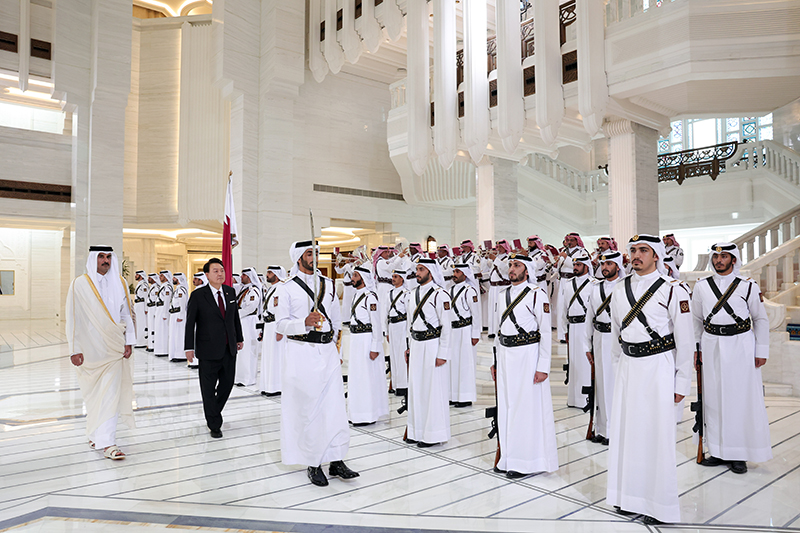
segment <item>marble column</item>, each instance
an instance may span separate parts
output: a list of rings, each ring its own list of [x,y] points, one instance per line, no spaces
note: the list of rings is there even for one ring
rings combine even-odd
[[[640,233],[659,234],[659,214],[657,168],[657,149],[658,131],[626,119],[606,122],[604,126],[605,133],[609,140],[609,212],[611,236],[621,243],[627,242],[631,236]]]
[[[516,238],[518,233],[518,198],[516,162],[503,159],[484,157],[477,166],[477,234],[481,243],[485,240],[491,240],[495,242],[503,238],[510,239]]]

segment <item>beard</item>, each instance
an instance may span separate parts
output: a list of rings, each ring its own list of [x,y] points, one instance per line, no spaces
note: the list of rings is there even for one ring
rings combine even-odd
[[[422,275],[420,274],[416,274],[416,279],[418,283],[418,284],[423,285],[427,283],[431,280],[431,274],[429,273],[427,274]]]
[[[305,269],[313,272],[313,262],[311,263],[306,262],[302,256],[299,261],[300,261],[301,266]]]

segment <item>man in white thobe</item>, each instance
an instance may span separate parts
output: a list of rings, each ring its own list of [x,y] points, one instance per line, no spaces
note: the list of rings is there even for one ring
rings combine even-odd
[[[406,305],[407,292],[404,286],[407,274],[405,270],[394,270],[392,274],[393,287],[389,294],[389,306],[387,310],[386,323],[387,338],[390,352],[390,363],[392,387],[396,396],[403,396],[407,395],[408,379],[408,372],[405,355],[408,344],[407,312]]]
[[[665,249],[666,255],[671,256],[674,260],[675,267],[680,270],[684,260],[684,252],[673,234],[667,234],[662,239]]]
[[[266,280],[268,284],[263,305],[263,336],[261,342],[262,346],[261,371],[259,378],[259,385],[262,395],[269,397],[281,395],[281,375],[286,344],[286,340],[284,336],[276,332],[276,320],[275,311],[279,298],[281,283],[286,277],[286,271],[282,266],[275,265],[267,267]]]
[[[388,417],[389,411],[388,399],[386,393],[386,379],[383,349],[383,322],[378,297],[374,290],[374,283],[371,270],[362,266],[354,268],[352,277],[355,291],[350,311],[350,338],[348,356],[348,404],[349,418],[355,427],[373,424],[382,417]]]
[[[169,338],[169,361],[181,362],[186,361],[184,346],[186,313],[189,295],[188,283],[183,273],[176,273],[173,277],[174,290],[169,311],[170,315]]]
[[[764,462],[772,458],[769,424],[764,403],[763,388],[760,368],[766,363],[769,355],[769,323],[764,306],[762,294],[756,281],[740,276],[741,256],[737,246],[729,241],[712,245],[710,252],[710,266],[714,271],[713,275],[698,281],[695,285],[692,300],[695,336],[701,351],[697,356],[702,365],[702,413],[704,421],[704,439],[707,443],[710,455],[700,463],[705,466],[727,465],[733,473],[742,474],[747,472],[746,462]]]
[[[446,364],[450,356],[450,341],[453,318],[449,294],[442,288],[445,283],[439,264],[435,259],[419,259],[416,269],[417,288],[407,293],[406,308],[411,314],[408,320],[410,335],[408,357],[409,364],[407,442],[423,448],[446,442],[450,437],[450,417],[448,404],[449,388],[449,369]]]
[[[587,302],[591,291],[592,269],[591,260],[587,254],[577,254],[572,257],[573,271],[574,276],[568,281],[561,283],[561,293],[559,298],[562,303],[559,318],[565,335],[562,339],[567,340],[568,350],[568,392],[567,403],[569,407],[583,408],[588,402],[588,396],[582,392],[584,387],[591,386],[591,367],[585,355],[591,348],[587,341],[586,324]]]
[[[616,251],[608,251],[598,256],[599,267],[604,279],[593,282],[588,298],[585,329],[587,350],[586,356],[595,369],[594,398],[594,434],[593,442],[608,445],[608,421],[610,417],[616,368],[611,354],[612,344],[610,306],[613,289],[619,280],[623,269],[622,253]]]
[[[146,300],[149,287],[146,278],[146,271],[140,270],[135,272],[135,280],[137,283],[134,293],[134,312],[136,320],[136,348],[146,348],[148,332],[147,327],[147,308]]]
[[[192,279],[193,289],[191,290],[195,290],[208,284],[208,280],[206,274],[202,272],[195,273]],[[199,360],[195,352],[195,356],[192,361],[188,362],[188,367],[194,369],[199,369]],[[184,326],[184,334],[185,332],[185,324]],[[188,306],[188,299],[187,304]]]
[[[415,289],[418,285],[416,278],[416,265],[420,259],[424,257],[422,245],[417,242],[409,243],[409,250],[410,256],[404,259],[403,264],[397,268],[407,271],[405,287],[407,291]]]
[[[504,472],[508,478],[515,479],[539,472],[555,472],[559,467],[549,375],[551,360],[550,324],[551,317],[547,293],[530,280],[535,276],[535,266],[529,257],[513,253],[509,261],[509,275],[512,285],[500,293],[497,312],[498,334],[494,342],[496,361],[492,368],[497,390],[497,423],[500,452],[495,471]]]
[[[86,266],[87,273],[75,279],[69,287],[66,305],[66,334],[68,341],[71,362],[76,368],[77,379],[82,393],[86,410],[86,432],[91,448],[104,450],[104,457],[114,460],[123,459],[126,455],[116,446],[116,428],[119,419],[131,428],[135,427],[132,408],[133,390],[131,355],[136,339],[135,325],[132,317],[127,285],[120,275],[119,262],[111,247],[105,246],[91,246]]]
[[[154,355],[161,357],[166,357],[169,353],[169,326],[170,312],[169,312],[172,296],[174,291],[172,283],[173,276],[170,270],[162,270],[159,274],[160,285],[156,303],[155,338]]]
[[[625,515],[640,514],[647,525],[680,521],[680,507],[678,497],[675,412],[690,389],[692,360],[695,344],[689,295],[681,285],[664,274],[663,259],[665,253],[660,238],[652,235],[635,235],[627,245],[633,272],[613,289],[611,305],[612,340],[612,356],[617,365],[609,432],[607,503]]]
[[[146,352],[154,352],[155,346],[155,332],[156,320],[158,313],[157,302],[158,304],[158,293],[160,289],[160,279],[157,273],[153,273],[148,275],[148,290],[146,299],[147,323],[148,335]]]
[[[451,303],[453,315],[452,330],[450,343],[451,347],[449,364],[450,368],[450,404],[457,408],[469,407],[477,398],[476,382],[477,348],[481,333],[481,308],[478,283],[475,279],[471,265],[464,263],[458,263],[453,266],[454,285],[450,290]]]
[[[335,271],[342,276],[343,284],[343,295],[341,304],[343,320],[343,326],[349,325],[349,310],[352,303],[353,294],[354,292],[352,278],[352,273],[356,265],[352,260],[335,265]]]
[[[489,312],[489,317],[488,330],[490,339],[494,338],[499,324],[495,323],[496,314],[496,310],[498,306],[497,301],[498,294],[511,284],[508,278],[508,255],[510,252],[510,247],[505,239],[497,242],[498,255],[492,261],[490,273],[490,285],[488,302]]]
[[[293,266],[288,280],[282,284],[275,311],[277,333],[288,337],[282,377],[281,422],[281,461],[286,465],[306,464],[309,480],[316,486],[328,486],[328,481],[320,464],[330,462],[329,475],[347,479],[358,477],[357,473],[348,468],[343,460],[349,448],[350,434],[345,403],[340,357],[336,348],[335,339],[341,326],[340,308],[333,281],[313,270],[313,254],[318,253],[319,247],[310,241],[294,242],[289,251]]]
[[[453,285],[453,273],[452,273],[454,262],[449,245],[445,244],[438,246],[437,253],[437,259],[436,259],[440,266],[445,284],[444,289],[449,290]]]
[[[256,384],[258,364],[258,348],[260,331],[258,327],[261,321],[262,293],[256,270],[252,268],[247,268],[242,271],[241,278],[241,288],[237,296],[239,314],[244,342],[243,348],[237,355],[235,377],[234,381],[236,386],[252,386]]]

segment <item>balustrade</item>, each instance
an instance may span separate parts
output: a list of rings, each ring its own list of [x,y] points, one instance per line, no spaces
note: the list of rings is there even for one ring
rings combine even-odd
[[[743,263],[747,264],[757,259],[800,236],[800,205],[755,228],[733,241],[741,249]]]
[[[734,141],[713,146],[693,149],[658,155],[658,182],[676,180],[680,186],[686,178],[709,175],[714,181],[720,173],[725,171],[725,162],[733,157],[737,151],[738,143]]]

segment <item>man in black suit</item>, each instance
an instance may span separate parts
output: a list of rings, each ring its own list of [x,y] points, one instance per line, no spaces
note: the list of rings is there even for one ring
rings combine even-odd
[[[223,284],[225,274],[222,262],[216,258],[212,258],[204,265],[203,270],[208,280],[208,285],[198,288],[192,293],[188,303],[185,336],[185,351],[189,365],[193,362],[196,348],[199,364],[199,378],[205,416],[212,438],[222,438],[221,428],[223,420],[221,413],[233,388],[237,350],[243,349],[243,338],[235,292],[232,287]]]

